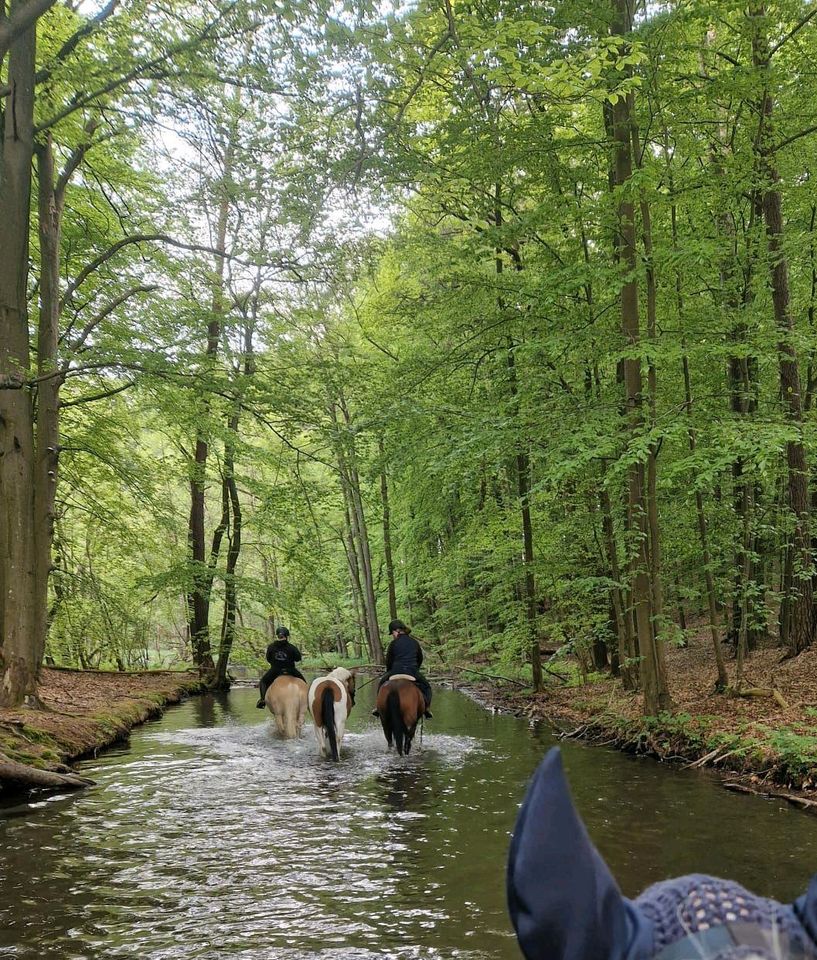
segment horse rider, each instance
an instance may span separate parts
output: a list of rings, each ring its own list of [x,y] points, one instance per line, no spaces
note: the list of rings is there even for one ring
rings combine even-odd
[[[261,678],[259,683],[260,697],[257,703],[258,708],[265,708],[265,696],[268,688],[278,676],[286,675],[298,678],[307,682],[295,665],[303,657],[298,648],[289,642],[290,631],[284,626],[279,626],[276,630],[276,640],[269,644],[266,653],[266,659],[271,666]]]
[[[412,676],[424,697],[426,706],[424,716],[429,719],[433,718],[430,708],[432,697],[431,687],[426,677],[419,672],[423,661],[423,652],[418,640],[411,635],[407,626],[401,620],[393,620],[389,623],[388,632],[393,637],[387,650],[386,659],[387,672],[379,679],[378,690],[391,677],[398,674],[406,674]],[[376,708],[371,714],[377,716],[378,712]]]

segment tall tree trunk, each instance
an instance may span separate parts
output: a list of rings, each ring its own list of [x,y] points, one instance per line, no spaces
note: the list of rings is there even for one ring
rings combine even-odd
[[[37,387],[35,492],[34,497],[37,596],[35,606],[37,621],[35,636],[37,663],[41,661],[44,652],[48,625],[48,583],[52,562],[51,555],[57,482],[59,439],[59,396],[62,380],[59,375],[57,354],[59,334],[60,296],[59,292],[61,225],[64,202],[64,184],[57,188],[54,182],[54,160],[50,134],[37,152],[39,185],[38,200],[38,220],[40,244],[40,313],[37,346],[37,376],[41,379]]]
[[[367,636],[365,617],[363,612],[364,604],[362,588],[356,550],[353,537],[348,501],[344,491],[344,517],[343,536],[342,540],[348,564],[353,601],[358,632],[356,642],[356,648],[360,651],[357,655],[362,656],[363,644],[361,640]]]
[[[770,51],[765,6],[756,3],[751,9],[753,64],[763,84],[760,130],[757,139],[762,205],[769,257],[774,318],[778,333],[779,380],[783,404],[788,419],[798,432],[796,438],[786,441],[789,507],[795,520],[791,544],[793,564],[793,600],[789,615],[789,648],[794,655],[807,648],[813,640],[815,621],[814,613],[813,570],[809,524],[808,468],[802,431],[803,417],[801,386],[797,355],[793,341],[794,326],[790,306],[790,294],[787,259],[783,249],[783,222],[780,183],[773,146],[773,101],[769,86]]]
[[[720,692],[724,691],[728,683],[728,678],[721,643],[720,624],[709,543],[708,528],[701,489],[695,488],[696,518],[704,570],[711,637],[717,672],[716,689]],[[682,366],[684,383],[685,409],[689,422],[687,433],[690,452],[694,455],[697,445],[697,435],[692,423],[693,403],[688,356],[685,350],[685,338],[683,330],[685,310],[680,270],[676,275],[675,285],[677,310],[682,330],[681,340],[682,348]],[[673,247],[678,251],[677,212],[675,203],[671,209],[671,223]]]
[[[223,482],[230,505],[231,518],[229,528],[228,548],[225,575],[225,603],[219,652],[213,684],[216,689],[225,689],[228,685],[227,670],[235,636],[235,625],[237,609],[237,595],[236,572],[241,550],[242,532],[242,512],[235,477],[234,446],[229,438],[225,448]],[[239,411],[237,407],[232,414],[228,426],[228,438],[232,435],[237,437],[239,421]]]
[[[342,430],[338,415],[338,409],[342,413],[347,429],[351,424],[351,418],[343,397],[331,402],[329,410],[333,425],[334,444],[338,464],[340,480],[348,510],[353,543],[355,548],[359,573],[367,643],[372,661],[378,664],[384,663],[384,654],[379,630],[370,545],[362,499],[353,437],[347,438],[348,430]]]
[[[29,336],[26,292],[27,286],[33,126],[36,29],[34,25],[19,35],[10,48],[8,71],[8,93],[5,102],[2,159],[0,163],[0,381],[0,645],[0,704],[13,706],[34,695],[39,664],[37,630],[41,627],[36,608],[38,595],[34,516],[35,458],[33,414],[30,391],[22,386],[30,372]],[[12,14],[21,5],[20,0],[11,7]]]
[[[208,429],[204,422],[197,431],[194,456],[190,469],[190,507],[188,534],[192,584],[187,597],[189,615],[188,632],[194,661],[201,673],[212,676],[214,669],[209,632],[209,614],[213,577],[212,569],[205,559],[205,511],[206,471],[209,452]],[[221,319],[224,312],[224,296],[223,292],[226,252],[226,237],[230,203],[230,183],[233,165],[235,129],[232,129],[226,146],[217,221],[215,246],[216,254],[210,319],[208,323],[205,362],[207,370],[211,372],[217,357],[221,334]],[[206,399],[202,404],[201,415],[205,422],[209,415],[210,405]]]
[[[530,459],[527,443],[517,438],[515,444],[514,469],[522,529],[524,579],[523,592],[533,690],[538,693],[543,687],[543,674],[541,661],[534,563],[534,545],[530,506]],[[513,338],[509,335],[506,358],[512,415],[515,421],[519,416],[519,392]],[[502,201],[502,185],[497,181],[495,188],[494,221],[498,230],[503,226]],[[495,269],[498,279],[503,274],[503,249],[497,249],[495,260]],[[497,299],[499,312],[503,314],[507,311],[503,299],[500,295]],[[521,259],[515,252],[514,263],[517,270],[521,270]]]
[[[635,540],[632,563],[632,600],[634,609],[641,669],[641,683],[644,696],[644,710],[647,715],[654,715],[671,705],[662,661],[655,640],[652,624],[653,589],[650,580],[651,570],[649,500],[644,464],[636,460],[628,469],[628,513]],[[613,107],[613,118],[619,237],[617,247],[624,273],[621,291],[622,330],[630,354],[636,354],[641,341],[634,204],[625,191],[632,177],[632,96],[620,96]],[[643,431],[643,389],[640,357],[631,355],[623,361],[627,409],[628,436],[635,442]],[[614,36],[626,37],[631,31],[632,17],[627,0],[615,0],[612,32]]]
[[[637,689],[637,672],[634,667],[636,660],[636,652],[632,626],[632,621],[621,586],[621,572],[618,560],[618,548],[615,538],[611,501],[606,487],[602,484],[600,492],[600,502],[602,509],[602,527],[611,578],[615,584],[610,592],[612,606],[615,618],[618,640],[618,661],[624,689],[632,691]]]
[[[384,555],[387,577],[390,619],[393,620],[398,618],[393,558],[391,539],[391,528],[389,496],[384,443],[381,436],[379,444],[381,491],[383,518],[383,529]]]
[[[235,623],[238,606],[236,572],[241,550],[243,517],[235,476],[235,450],[237,446],[243,397],[256,368],[254,350],[254,340],[258,311],[258,301],[262,282],[260,272],[255,282],[251,299],[251,312],[245,319],[243,339],[243,370],[237,371],[236,386],[237,398],[227,424],[224,457],[223,497],[225,508],[230,514],[229,528],[230,532],[225,577],[225,604],[218,658],[214,682],[216,689],[226,689],[229,685],[227,670],[235,636]]]
[[[530,459],[527,451],[518,444],[514,460],[518,501],[521,515],[523,540],[524,592],[525,613],[528,627],[528,641],[533,689],[537,692],[541,691],[543,684],[543,674],[541,661],[540,644],[537,622],[538,617],[534,568],[534,547],[530,505]],[[507,349],[507,361],[511,394],[515,403],[518,398],[518,388],[513,347]]]

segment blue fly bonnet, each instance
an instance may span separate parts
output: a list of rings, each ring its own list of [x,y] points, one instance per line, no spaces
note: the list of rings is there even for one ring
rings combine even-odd
[[[625,899],[574,808],[557,748],[550,751],[535,774],[517,820],[510,849],[507,878],[509,910],[522,952],[528,960],[755,960],[817,960],[817,875],[811,880],[806,893],[790,906],[752,894],[737,883],[703,875],[691,875],[654,884],[634,900]]]

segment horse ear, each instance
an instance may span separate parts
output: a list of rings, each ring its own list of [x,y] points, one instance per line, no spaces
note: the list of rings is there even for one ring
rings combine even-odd
[[[557,748],[548,753],[534,776],[516,822],[509,857],[507,876],[507,890],[510,914],[522,952],[528,960],[629,960],[635,956],[635,946],[647,923],[621,894],[605,863],[594,847],[573,805]]]
[[[798,897],[793,906],[795,912],[811,939],[813,944],[817,945],[817,874],[811,878],[804,896]]]

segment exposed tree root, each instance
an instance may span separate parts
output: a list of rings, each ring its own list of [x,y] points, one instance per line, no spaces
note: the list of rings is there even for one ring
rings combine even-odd
[[[4,754],[0,753],[0,786],[9,785],[15,789],[26,788],[48,788],[79,789],[94,785],[94,781],[73,773],[64,773],[36,768],[11,760]]]
[[[817,815],[817,801],[783,791],[765,789],[758,789],[740,782],[728,781],[723,783],[724,787],[729,790],[772,799],[782,799],[810,813]]]

